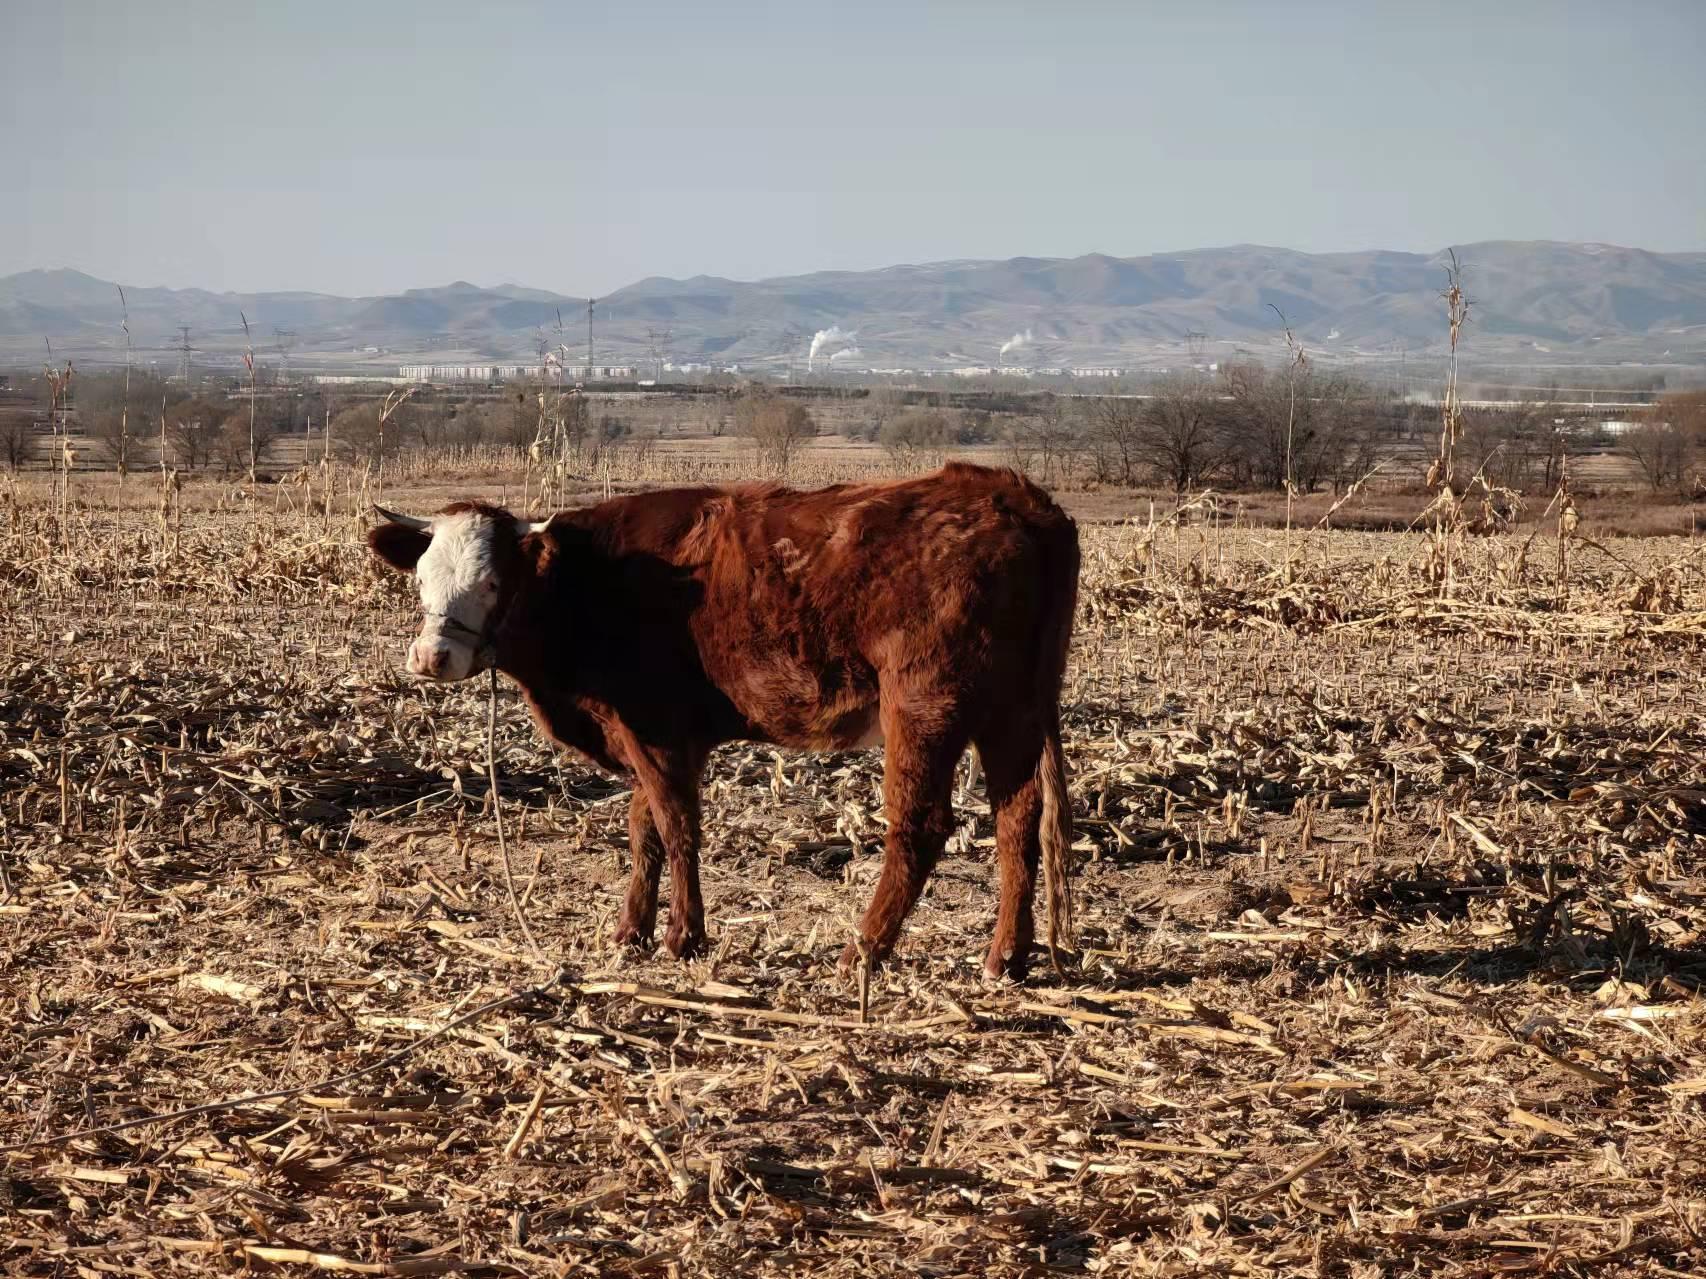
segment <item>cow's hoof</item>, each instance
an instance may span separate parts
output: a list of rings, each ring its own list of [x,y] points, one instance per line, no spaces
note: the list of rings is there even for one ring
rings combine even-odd
[[[678,959],[689,959],[703,953],[707,946],[707,937],[702,924],[695,926],[683,921],[672,921],[665,934],[664,945],[671,955]]]
[[[1029,947],[1018,947],[1010,955],[1003,946],[992,945],[986,956],[983,968],[984,981],[991,983],[1000,983],[1004,981],[1022,982],[1029,973]]]
[[[860,947],[857,943],[849,942],[842,951],[837,964],[838,974],[845,979],[857,975],[861,961]],[[870,957],[870,968],[874,972],[882,967],[882,958],[873,948],[866,946],[866,952]]]
[[[617,945],[637,952],[649,952],[653,945],[653,927],[649,924],[644,925],[625,919],[617,926],[614,935],[614,940]]]

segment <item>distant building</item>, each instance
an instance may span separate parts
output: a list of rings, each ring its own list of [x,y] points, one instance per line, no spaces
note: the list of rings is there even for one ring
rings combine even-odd
[[[554,359],[545,364],[475,365],[466,366],[417,364],[400,366],[398,376],[405,381],[419,383],[490,383],[520,379],[528,380],[611,381],[633,380],[636,372],[635,366],[619,365],[592,365],[588,377],[588,366],[563,365]]]
[[[408,381],[424,383],[435,382],[492,382],[497,366],[405,365],[399,367],[398,376]]]

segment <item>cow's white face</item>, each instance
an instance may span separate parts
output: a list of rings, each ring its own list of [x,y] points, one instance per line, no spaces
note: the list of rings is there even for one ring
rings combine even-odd
[[[410,674],[442,681],[462,680],[485,669],[486,656],[482,651],[489,638],[487,627],[499,600],[500,586],[493,550],[495,521],[476,512],[462,512],[434,519],[430,544],[415,568],[424,617],[421,632],[410,648],[406,665]]]
[[[411,675],[444,682],[463,680],[486,669],[491,660],[490,646],[504,592],[502,561],[506,553],[513,559],[516,542],[534,526],[490,510],[454,509],[427,520],[387,515],[389,521],[371,530],[368,538],[375,553],[395,569],[415,572],[424,616],[421,631],[410,647],[405,667]]]

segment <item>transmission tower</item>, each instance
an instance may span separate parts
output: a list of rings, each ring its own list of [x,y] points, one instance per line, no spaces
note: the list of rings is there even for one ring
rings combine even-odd
[[[648,327],[647,332],[649,354],[654,366],[654,379],[661,382],[663,378],[664,365],[667,361],[669,346],[673,336],[672,330],[666,328]]]
[[[791,384],[796,380],[798,349],[807,336],[804,330],[791,323],[784,328],[781,339],[788,368],[788,379]]]
[[[275,347],[279,358],[278,380],[281,385],[288,383],[288,359],[298,337],[295,331],[274,326]]]
[[[1194,365],[1200,364],[1206,349],[1207,336],[1206,332],[1198,331],[1191,331],[1185,334],[1190,361]]]
[[[186,386],[190,383],[192,346],[190,339],[190,325],[179,325],[180,341],[177,348],[179,353],[178,377]]]

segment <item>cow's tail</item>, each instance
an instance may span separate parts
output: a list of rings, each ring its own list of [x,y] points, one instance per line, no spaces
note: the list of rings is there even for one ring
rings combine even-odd
[[[1058,948],[1072,944],[1074,930],[1071,885],[1072,818],[1061,732],[1059,704],[1076,608],[1080,559],[1076,526],[1062,514],[1058,525],[1048,530],[1044,547],[1045,587],[1038,668],[1038,710],[1044,730],[1044,740],[1036,771],[1041,803],[1040,838],[1042,867],[1048,911],[1047,939],[1052,961],[1059,968]]]

